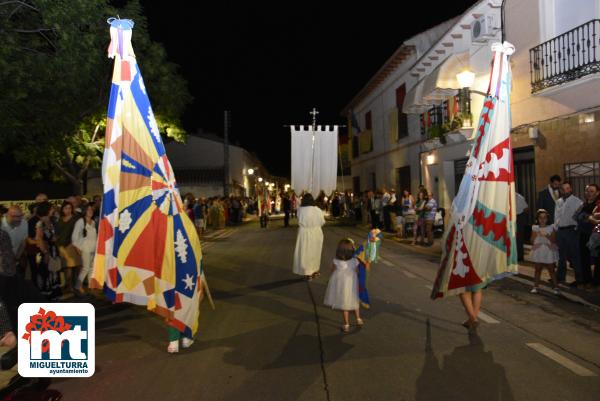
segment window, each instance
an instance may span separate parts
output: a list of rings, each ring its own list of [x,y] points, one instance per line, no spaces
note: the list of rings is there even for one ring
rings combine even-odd
[[[403,113],[402,110],[406,94],[406,87],[404,83],[396,89],[396,106],[398,110],[398,140],[405,137],[409,135],[408,129],[408,125],[407,114]]]
[[[372,116],[371,111],[368,111],[365,115],[365,129],[367,130],[371,130],[372,128]]]
[[[572,186],[574,195],[582,199],[584,198],[585,190],[586,185],[600,182],[600,161],[594,161],[592,162],[570,163],[564,165],[565,173],[565,180],[570,182]]]
[[[354,158],[354,159],[359,157],[359,136],[357,135],[352,135],[352,158]]]
[[[410,166],[405,166],[396,169],[397,184],[396,193],[401,195],[403,190],[411,190],[411,181]]]

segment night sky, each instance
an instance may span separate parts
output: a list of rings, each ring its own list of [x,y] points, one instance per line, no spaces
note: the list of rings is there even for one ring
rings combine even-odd
[[[232,110],[231,139],[245,148],[256,153],[272,174],[290,176],[290,135],[284,124],[310,123],[309,111],[315,106],[320,112],[318,122],[324,124],[346,124],[339,112],[405,40],[416,34],[464,12],[476,0],[459,0],[439,2],[413,2],[409,12],[404,2],[397,2],[396,8],[387,2],[361,2],[357,5],[346,2],[333,5],[325,2],[280,2],[276,5],[226,1],[218,5],[214,2],[142,1],[147,16],[152,39],[165,45],[170,60],[178,64],[195,99],[184,115],[183,125],[191,134],[198,129],[223,135],[223,109]]]

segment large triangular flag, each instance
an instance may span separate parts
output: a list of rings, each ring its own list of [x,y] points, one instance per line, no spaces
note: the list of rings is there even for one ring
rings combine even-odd
[[[489,86],[465,173],[460,185],[459,192],[453,201],[449,225],[442,241],[442,260],[431,296],[435,299],[447,295],[477,290],[486,286],[492,281],[518,272],[515,235],[516,223],[514,169],[510,136],[511,125],[510,108],[511,76],[509,57],[514,51],[514,47],[508,42],[493,44],[492,49],[494,56]]]
[[[168,319],[169,324],[187,337],[192,337],[197,331],[203,277],[200,242],[193,223],[183,209],[183,203],[177,188],[174,174],[166,153],[131,43],[133,20],[109,19],[111,41],[107,55],[115,60],[107,116],[105,146],[102,169],[104,191],[98,237],[98,244],[91,283],[92,287],[103,288],[108,299],[114,302],[127,302],[142,305]]]

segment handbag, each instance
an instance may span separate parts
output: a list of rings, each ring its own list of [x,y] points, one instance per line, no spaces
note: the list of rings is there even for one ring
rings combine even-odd
[[[61,260],[59,256],[49,256],[48,261],[48,271],[51,272],[59,272],[62,268],[62,264]]]

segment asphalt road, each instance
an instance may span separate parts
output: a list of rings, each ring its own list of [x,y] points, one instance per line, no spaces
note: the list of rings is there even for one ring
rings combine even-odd
[[[139,307],[97,302],[97,373],[90,379],[56,379],[52,387],[63,392],[65,400],[221,400],[225,401],[352,400],[494,401],[498,400],[591,401],[600,400],[600,313],[565,299],[549,295],[531,295],[526,285],[509,278],[495,283],[485,291],[479,334],[469,336],[461,324],[464,314],[456,297],[431,302],[429,295],[438,260],[429,256],[412,252],[391,241],[383,243],[381,262],[374,266],[369,284],[373,308],[363,312],[364,328],[353,327],[348,335],[340,332],[341,314],[324,306],[322,302],[337,241],[347,235],[361,241],[364,234],[358,229],[332,225],[326,227],[321,277],[310,283],[298,279],[290,270],[297,229],[281,227],[282,221],[274,221],[268,229],[260,229],[256,223],[218,233],[204,247],[207,276],[217,308],[213,312],[206,301],[202,304],[200,332],[193,347],[174,356],[166,354],[166,329],[161,319]]]

